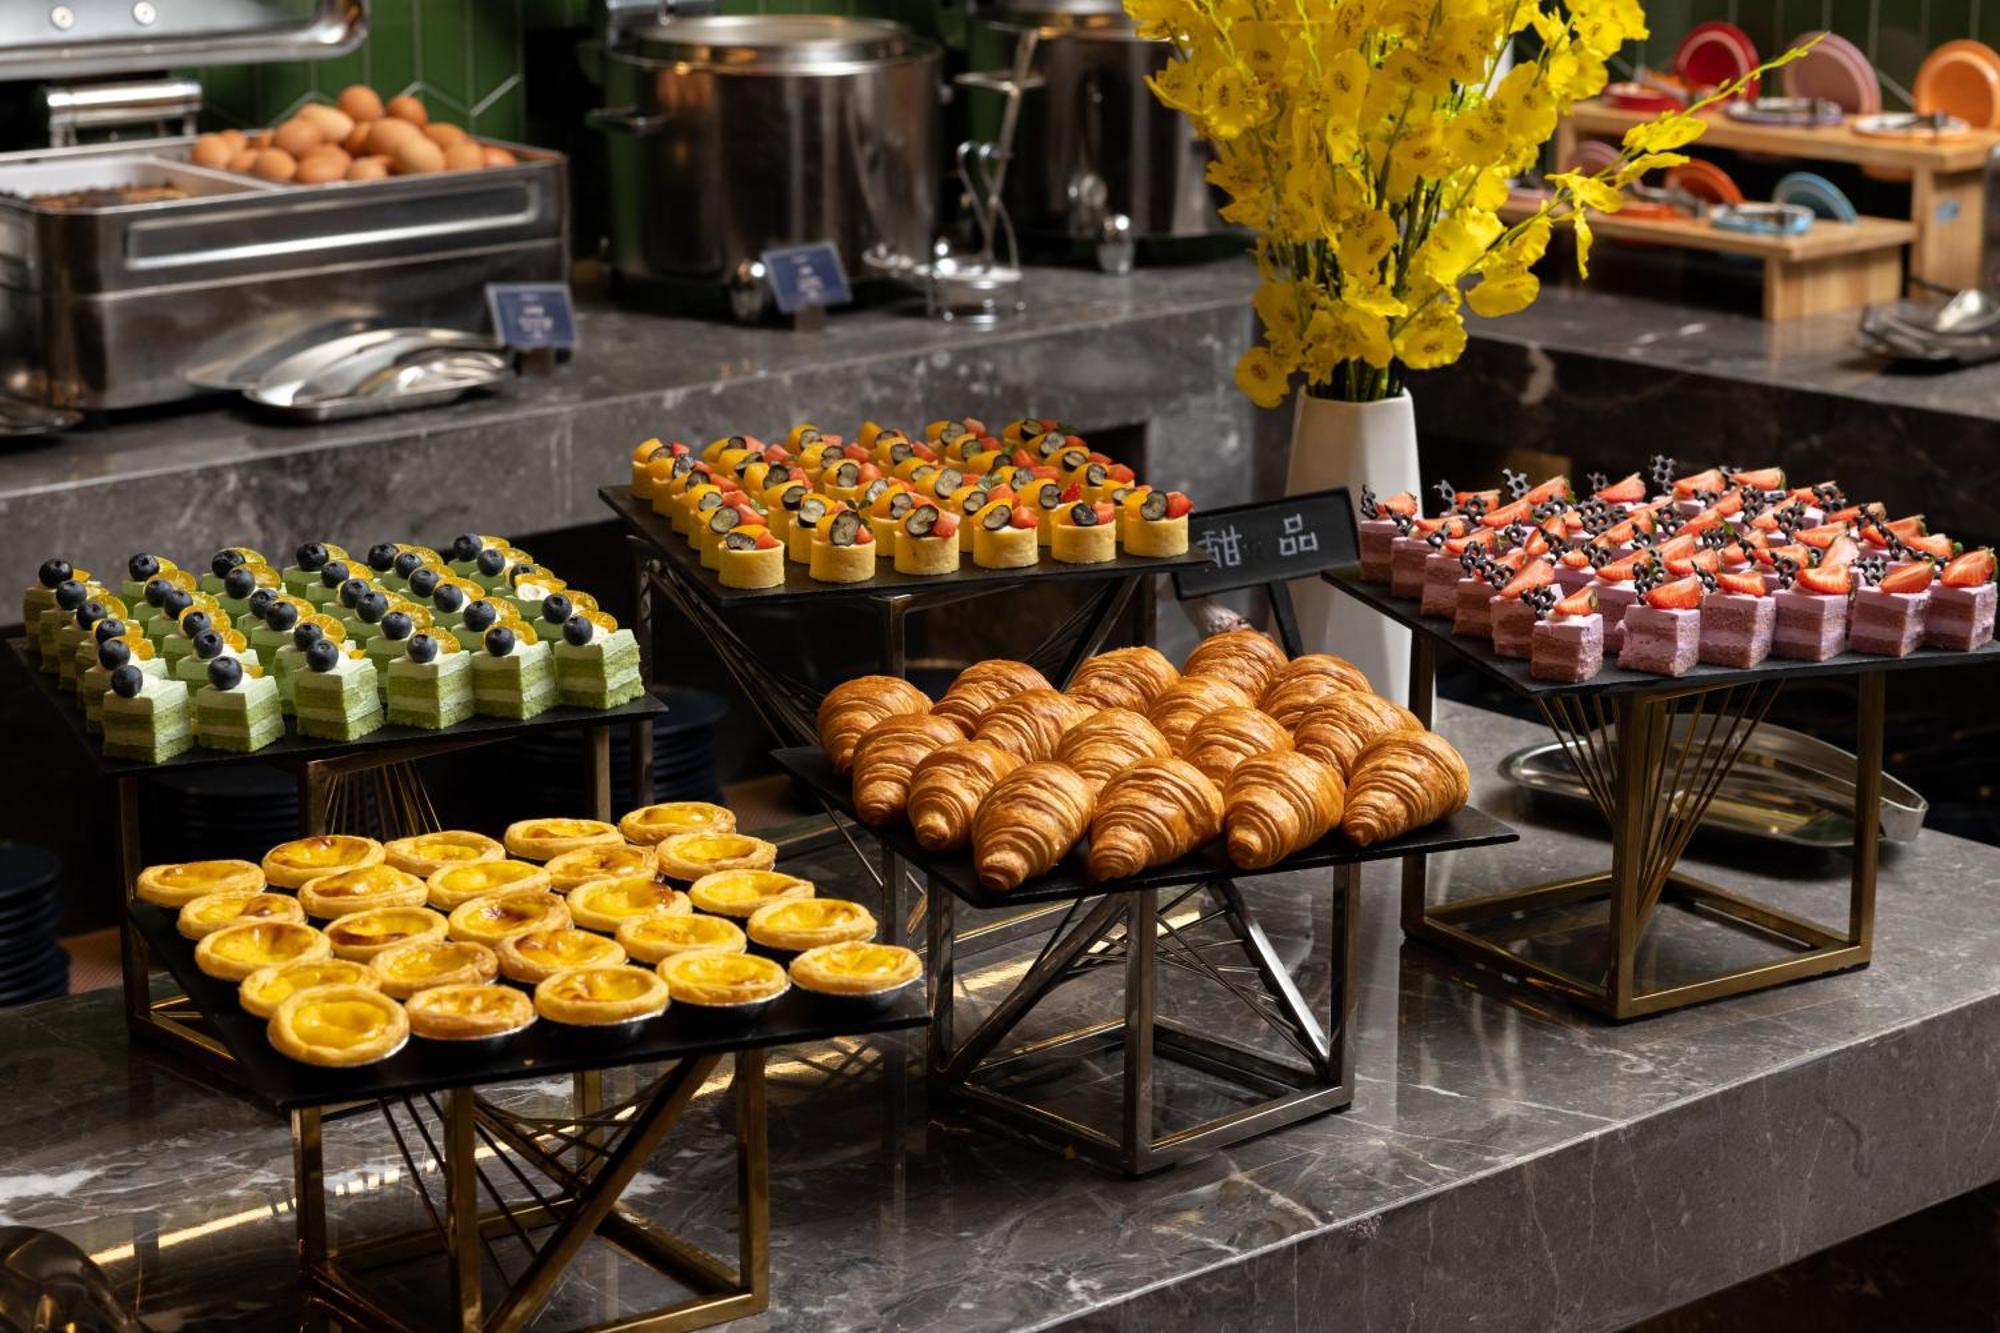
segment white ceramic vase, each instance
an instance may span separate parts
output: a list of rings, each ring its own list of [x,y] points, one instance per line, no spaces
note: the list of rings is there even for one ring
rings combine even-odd
[[[1407,393],[1379,402],[1354,403],[1314,397],[1298,391],[1286,493],[1296,495],[1345,485],[1358,505],[1365,484],[1380,498],[1404,491],[1421,495],[1416,431],[1412,401]],[[1293,584],[1302,640],[1307,651],[1330,652],[1350,660],[1364,671],[1381,695],[1407,703],[1410,632],[1318,579]]]

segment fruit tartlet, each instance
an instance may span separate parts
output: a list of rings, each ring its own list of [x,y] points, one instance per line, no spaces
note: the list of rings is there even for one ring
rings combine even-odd
[[[850,584],[873,578],[878,551],[874,535],[861,513],[849,508],[839,508],[828,514],[813,533],[809,548],[808,573],[816,581]]]
[[[824,495],[813,493],[804,497],[792,514],[787,535],[787,559],[791,562],[810,566],[814,544],[819,535],[819,528],[839,507]]]
[[[205,934],[195,944],[195,962],[205,975],[237,983],[263,968],[327,957],[331,949],[328,935],[301,922],[266,920],[237,923]]]
[[[280,888],[296,890],[315,878],[337,871],[379,864],[386,858],[383,844],[371,838],[342,834],[324,834],[295,839],[271,848],[262,858],[261,869],[270,884]]]
[[[581,967],[614,966],[626,962],[626,950],[612,939],[570,925],[527,930],[505,937],[497,946],[501,972],[511,981],[532,985],[565,971]]]
[[[771,842],[737,833],[687,833],[672,835],[654,847],[654,863],[661,877],[683,883],[696,881],[714,872],[740,870],[766,871],[775,864],[778,849]]]
[[[893,550],[893,567],[900,573],[924,576],[938,575],[956,572],[960,563],[959,517],[943,510],[936,503],[926,502],[910,507],[892,534]]]
[[[1040,547],[1037,536],[1041,518],[1035,509],[1010,497],[990,499],[972,518],[974,563],[980,567],[1001,569],[1030,567],[1038,562]]]
[[[318,959],[292,961],[269,965],[249,974],[241,982],[238,994],[240,1006],[255,1017],[269,1019],[284,999],[296,992],[322,986],[359,986],[372,989],[379,987],[368,964],[326,956]]]
[[[1150,490],[1126,497],[1122,538],[1128,552],[1132,555],[1163,558],[1185,555],[1189,547],[1189,529],[1188,518],[1193,506],[1187,495],[1177,491],[1163,493]]]
[[[402,1006],[394,999],[366,986],[327,986],[294,992],[277,1007],[268,1024],[267,1035],[272,1047],[295,1061],[319,1066],[352,1067],[378,1062],[395,1054],[407,1042],[410,1026]]]
[[[1070,488],[1074,495],[1054,511],[1051,527],[1050,555],[1056,561],[1075,564],[1100,563],[1114,560],[1117,556],[1115,510],[1110,502],[1091,502],[1081,498],[1081,486],[1074,485]]]
[[[506,852],[497,840],[473,831],[461,830],[444,830],[396,839],[384,844],[384,860],[389,865],[427,880],[438,871],[450,867],[502,860]]]
[[[769,525],[756,524],[740,526],[725,534],[718,551],[716,566],[720,583],[727,588],[753,590],[781,586],[785,578],[785,544]]]
[[[735,832],[736,822],[733,813],[724,806],[706,802],[686,801],[662,803],[640,807],[622,816],[616,829],[627,842],[653,846],[673,834],[689,832]]]
[[[735,922],[719,916],[691,914],[652,916],[632,919],[619,926],[615,936],[631,958],[647,963],[658,963],[685,952],[705,952],[742,953],[748,945],[745,933]]]

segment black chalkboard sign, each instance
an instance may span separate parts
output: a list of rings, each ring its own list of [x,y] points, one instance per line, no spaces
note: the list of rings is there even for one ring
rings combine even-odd
[[[1347,489],[1343,487],[1303,495],[1190,514],[1190,543],[1209,554],[1211,562],[1174,571],[1177,596],[1186,599],[1315,576],[1334,567],[1358,563],[1355,523]]]

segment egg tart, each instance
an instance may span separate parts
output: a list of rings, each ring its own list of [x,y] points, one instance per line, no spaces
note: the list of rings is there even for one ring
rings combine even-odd
[[[261,969],[279,964],[325,958],[330,952],[329,940],[321,931],[297,921],[251,921],[229,926],[202,936],[195,947],[195,961],[203,973],[227,981],[240,981]]]
[[[281,1002],[295,992],[320,986],[349,985],[379,988],[367,964],[328,956],[265,966],[245,977],[239,989],[239,1001],[245,1010],[256,1017],[269,1019]]]
[[[571,919],[567,905],[561,897],[543,890],[513,890],[489,895],[460,905],[449,914],[451,937],[496,946],[508,936],[532,929],[552,929],[569,926]]]
[[[667,984],[673,1003],[707,1007],[731,1007],[766,1003],[783,994],[791,985],[783,967],[771,960],[757,955],[710,952],[681,953],[660,963],[657,971]]]
[[[425,882],[415,875],[383,863],[323,875],[308,882],[298,890],[298,901],[312,917],[332,919],[358,912],[390,907],[424,906],[429,893]]]
[[[402,1000],[422,990],[439,985],[481,984],[493,981],[499,970],[498,960],[493,950],[482,944],[444,939],[419,939],[380,950],[366,964],[381,991]]]
[[[475,1041],[511,1035],[531,1025],[537,1017],[532,999],[523,991],[497,984],[455,984],[430,987],[411,996],[404,1007],[411,1031],[424,1039],[444,1041]]]
[[[282,1054],[301,1063],[335,1067],[359,1066],[385,1059],[403,1047],[411,1030],[402,1006],[392,998],[364,985],[319,987],[295,992],[278,1005],[266,1029],[269,1043]]]
[[[136,896],[144,901],[162,906],[179,908],[198,897],[213,893],[255,894],[266,888],[266,876],[257,865],[243,860],[222,859],[148,866],[140,872],[135,885]]]
[[[177,928],[182,937],[198,940],[215,931],[247,921],[304,922],[306,913],[296,899],[284,894],[218,892],[195,898],[182,907],[177,918]]]
[[[508,891],[546,890],[552,885],[548,871],[524,860],[495,860],[442,868],[427,878],[428,903],[431,907],[448,912],[474,899]]]
[[[748,920],[747,929],[750,939],[767,948],[799,952],[824,945],[848,941],[873,939],[878,925],[870,910],[857,902],[813,897],[776,902],[757,909]]]
[[[386,949],[412,941],[445,938],[447,922],[441,914],[424,907],[388,907],[346,915],[330,923],[325,929],[337,957],[367,962]]]
[[[629,843],[651,846],[674,834],[690,832],[733,833],[736,827],[735,814],[723,806],[705,802],[686,801],[648,805],[627,813],[619,821],[620,832]]]
[[[730,870],[706,875],[694,882],[687,891],[695,909],[718,915],[746,919],[760,908],[772,903],[814,897],[816,887],[809,881],[771,870]]]
[[[336,834],[312,836],[291,841],[270,849],[262,859],[261,868],[271,884],[281,888],[296,889],[313,879],[336,871],[382,863],[385,853],[381,843],[369,838]]]
[[[438,871],[451,866],[499,860],[505,856],[505,850],[499,842],[482,834],[469,831],[449,830],[396,839],[384,845],[386,864],[426,880]]]
[[[544,865],[556,891],[565,892],[593,879],[639,875],[651,876],[654,871],[653,848],[622,843],[584,847],[550,858]]]
[[[548,978],[535,986],[534,1001],[538,1014],[555,1022],[579,1026],[599,1026],[631,1022],[659,1014],[667,1008],[671,996],[666,982],[653,971],[633,966],[600,966],[571,969]]]
[[[509,980],[532,985],[558,973],[576,968],[615,966],[626,962],[626,950],[616,942],[604,936],[568,926],[525,931],[505,938],[498,947],[500,969]]]
[[[650,868],[643,874],[595,879],[579,885],[569,891],[567,900],[574,923],[588,929],[614,934],[625,922],[635,918],[658,915],[680,915],[690,913],[692,906],[687,894],[652,878]]]
[[[772,843],[742,834],[685,833],[672,835],[660,842],[654,849],[655,862],[661,875],[667,879],[689,882],[715,872],[733,870],[769,870],[775,863],[778,849]]]
[[[515,822],[504,831],[503,842],[510,855],[533,861],[544,862],[563,853],[586,847],[623,844],[624,838],[614,826],[597,820],[564,818],[543,818]]]
[[[659,963],[685,952],[743,953],[747,943],[744,931],[732,921],[716,916],[688,914],[682,915],[640,917],[626,922],[617,929],[616,937],[630,957],[648,963]]]
[[[901,946],[855,941],[849,941],[816,947],[803,952],[788,965],[791,979],[805,990],[832,996],[868,996],[902,987],[922,975],[922,962],[914,952]]]

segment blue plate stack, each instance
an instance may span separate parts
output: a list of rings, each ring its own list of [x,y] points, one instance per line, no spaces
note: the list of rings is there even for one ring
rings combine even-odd
[[[62,903],[55,887],[61,862],[48,850],[19,843],[0,842],[0,1008],[62,996],[68,991],[70,959],[60,946],[58,934]]]
[[[651,798],[633,799],[630,778],[630,735],[626,725],[612,726],[610,736],[613,811],[618,814],[642,804],[682,800],[721,801],[721,789],[716,765],[715,731],[727,708],[721,696],[705,691],[675,687],[656,687],[654,693],[669,711],[653,722],[654,780]],[[552,811],[571,812],[582,809],[586,796],[587,733],[563,727],[527,733],[511,743],[509,770],[525,774],[513,787],[526,799],[522,806],[531,815]]]

